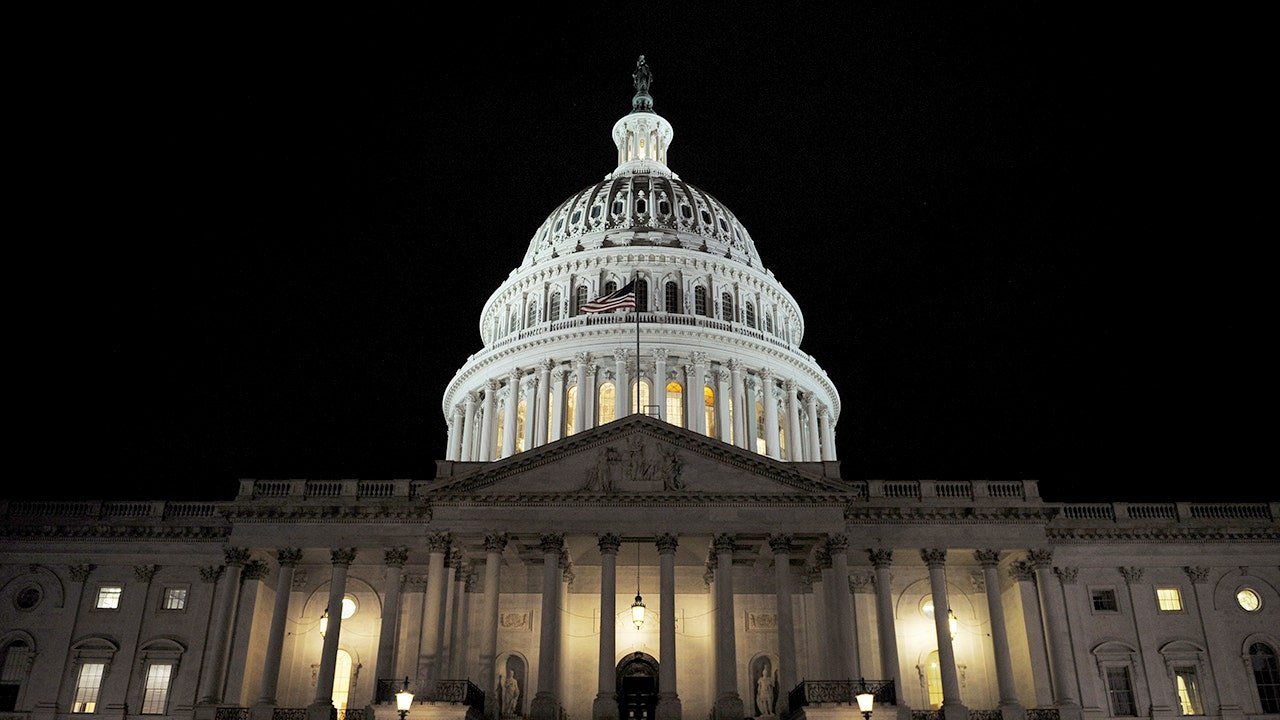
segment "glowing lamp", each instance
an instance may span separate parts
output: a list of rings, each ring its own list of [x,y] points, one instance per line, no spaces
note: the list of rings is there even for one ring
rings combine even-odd
[[[409,691],[409,678],[406,676],[403,682],[403,689],[395,694],[397,709],[399,714],[400,720],[404,720],[410,709],[415,695]]]
[[[860,680],[861,691],[856,696],[858,707],[865,720],[870,720],[874,707],[875,695],[867,690],[865,680]]]
[[[953,610],[948,609],[948,620],[950,636],[954,640],[958,627],[958,620]]]
[[[328,623],[328,608],[326,608],[319,622],[319,632],[322,637],[324,637],[327,631]]]
[[[640,630],[645,620],[646,607],[641,596],[637,593],[635,600],[631,606],[631,619],[637,630]]]

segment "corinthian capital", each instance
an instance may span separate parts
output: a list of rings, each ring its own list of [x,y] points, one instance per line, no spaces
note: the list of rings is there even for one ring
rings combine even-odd
[[[247,548],[227,547],[224,550],[224,560],[226,565],[231,566],[242,566],[250,559],[250,552]]]
[[[485,536],[484,541],[484,545],[486,552],[495,552],[502,553],[509,541],[509,535],[506,533],[490,533]]]
[[[429,553],[434,553],[447,554],[452,541],[451,533],[434,533],[427,536],[427,545]]]
[[[1125,579],[1127,583],[1132,584],[1141,582],[1144,575],[1144,568],[1133,566],[1126,567],[1120,567],[1119,570]]]
[[[1047,549],[1033,549],[1028,551],[1027,558],[1033,568],[1038,569],[1047,568],[1052,566],[1053,552]]]
[[[385,551],[384,556],[384,563],[389,566],[402,567],[406,564],[408,557],[408,547],[401,546],[391,548]]]
[[[585,367],[590,361],[590,354],[585,351],[581,351],[574,354],[574,367]]]
[[[616,363],[625,363],[628,358],[628,350],[625,348],[615,348],[613,351],[613,355]]]
[[[1054,567],[1053,571],[1057,576],[1062,584],[1074,584],[1077,580],[1079,568],[1074,566],[1066,566],[1062,567]]]
[[[869,559],[873,566],[877,568],[891,566],[893,553],[892,549],[871,549],[868,551]]]
[[[678,539],[676,535],[669,533],[663,533],[658,535],[655,541],[659,554],[674,554],[678,547]]]
[[[772,534],[768,536],[768,542],[770,547],[775,554],[789,554],[793,546],[793,535],[789,534]]]
[[[698,351],[691,353],[692,362],[696,365],[705,365],[708,360],[708,354],[703,351]]]
[[[999,550],[995,549],[980,549],[975,551],[974,556],[976,561],[983,567],[994,567],[998,566],[1000,555]]]
[[[731,553],[736,549],[735,536],[731,534],[716,534],[713,539],[713,547],[716,554]]]
[[[331,561],[333,565],[349,566],[354,562],[356,555],[356,548],[336,548],[331,550]]]
[[[564,537],[563,533],[548,533],[540,536],[539,548],[545,553],[559,553],[563,552],[564,546]]]
[[[666,362],[668,358],[668,350],[665,348],[654,348],[652,351],[652,356],[655,361]]]
[[[920,551],[922,560],[928,568],[943,567],[945,564],[947,551],[944,549],[923,549]]]
[[[622,542],[619,535],[612,533],[606,533],[598,536],[598,545],[600,553],[603,555],[611,554],[616,555],[620,548]]]
[[[825,545],[829,553],[841,553],[848,549],[849,541],[845,535],[836,533],[828,535]]]

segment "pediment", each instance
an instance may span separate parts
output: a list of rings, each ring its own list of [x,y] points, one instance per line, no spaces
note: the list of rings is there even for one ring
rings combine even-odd
[[[436,496],[462,494],[493,496],[521,495],[654,496],[666,495],[703,496],[813,495],[828,498],[851,493],[855,490],[837,477],[823,475],[836,469],[835,463],[784,463],[643,415],[634,415],[493,463],[441,463],[441,473],[426,491]]]

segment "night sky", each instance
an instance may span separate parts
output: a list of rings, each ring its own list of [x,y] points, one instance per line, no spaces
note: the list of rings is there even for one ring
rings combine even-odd
[[[644,4],[565,11],[546,4],[519,19],[493,5],[461,10],[459,20],[407,13],[320,15],[245,7],[43,19],[10,29],[38,48],[9,67],[9,286],[10,470],[0,496],[230,500],[240,478],[431,478],[446,441],[440,396],[456,370],[481,346],[477,322],[483,303],[520,261],[532,234],[557,204],[614,169],[611,124],[630,109],[632,68],[642,52],[653,69],[655,110],[674,125],[671,169],[724,202],[750,231],[765,264],[797,299],[808,323],[803,346],[829,372],[844,401],[837,436],[845,478],[1036,478],[1048,500],[1278,500],[1273,464],[1261,460],[1274,444],[1274,296],[1264,230],[1247,226],[1269,199],[1241,179],[1250,166],[1274,168],[1257,64],[1207,21],[1196,44],[1159,27],[1060,4],[860,8],[850,3]]]

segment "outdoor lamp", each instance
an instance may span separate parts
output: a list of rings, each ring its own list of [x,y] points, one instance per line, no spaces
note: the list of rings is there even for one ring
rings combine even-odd
[[[646,607],[640,594],[640,573],[639,575],[640,564],[639,543],[637,543],[637,561],[636,565],[637,577],[637,594],[631,608],[631,619],[638,632],[644,623],[645,617]]]
[[[397,708],[400,720],[404,720],[410,709],[415,695],[409,691],[409,678],[406,676],[403,682],[403,689],[395,695]]]
[[[326,608],[320,619],[319,624],[319,632],[322,637],[324,637],[326,633],[328,624],[328,608]]]
[[[865,720],[870,720],[874,707],[875,695],[867,690],[865,681],[863,678],[860,682],[861,691],[856,696],[858,707]]]
[[[950,636],[954,641],[958,627],[958,620],[953,610],[948,609],[948,620]]]

